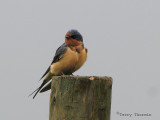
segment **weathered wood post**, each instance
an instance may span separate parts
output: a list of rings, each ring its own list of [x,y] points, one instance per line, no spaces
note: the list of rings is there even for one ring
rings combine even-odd
[[[49,120],[110,120],[111,100],[112,81],[112,77],[91,77],[71,76],[56,76],[52,78],[52,82],[50,100],[50,113]]]

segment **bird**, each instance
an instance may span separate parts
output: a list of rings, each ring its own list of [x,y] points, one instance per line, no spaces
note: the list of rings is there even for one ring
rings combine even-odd
[[[79,31],[75,29],[70,29],[65,35],[65,41],[56,51],[52,61],[50,65],[46,71],[42,76],[40,79],[40,81],[43,77],[44,79],[41,85],[33,92],[29,95],[29,96],[35,93],[33,97],[33,99],[34,99],[36,95],[40,92],[44,92],[50,89],[51,89],[51,81],[47,86],[46,84],[50,81],[53,76],[70,75],[74,75],[71,73],[73,73],[78,70],[78,69],[82,67],[82,66],[85,62],[87,58],[88,49],[84,47],[83,38]]]

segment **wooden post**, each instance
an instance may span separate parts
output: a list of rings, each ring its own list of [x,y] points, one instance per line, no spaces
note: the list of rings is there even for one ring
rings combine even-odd
[[[84,76],[86,77],[78,76],[54,76],[52,79],[51,93],[50,98],[50,113],[49,120],[110,120],[111,100],[112,81],[112,77],[90,77]]]

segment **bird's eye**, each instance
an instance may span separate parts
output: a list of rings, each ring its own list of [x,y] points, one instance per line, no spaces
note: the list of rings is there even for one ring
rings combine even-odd
[[[66,36],[65,38],[70,39],[71,37],[70,36]]]

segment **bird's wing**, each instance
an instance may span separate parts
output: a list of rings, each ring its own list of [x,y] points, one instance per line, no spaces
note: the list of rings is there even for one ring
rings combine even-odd
[[[67,48],[68,47],[64,44],[62,44],[56,51],[56,52],[51,64],[58,62],[62,57],[65,52],[66,52]],[[50,79],[51,75],[48,74],[46,78],[44,80],[40,86],[41,87],[39,87],[33,92],[29,95],[29,96],[33,94],[34,93],[36,94],[33,96],[33,100],[37,94],[46,83],[48,83],[51,78]],[[42,77],[42,78],[50,71],[50,67],[49,67]]]
[[[52,64],[58,61],[62,58],[62,56],[65,52],[67,47],[66,47],[65,43],[63,44],[57,49],[54,57],[51,63]],[[45,73],[43,75],[40,79],[41,80],[50,70],[50,66],[49,66]]]
[[[50,70],[50,66],[49,66],[45,73],[43,75],[40,79],[41,80]]]

